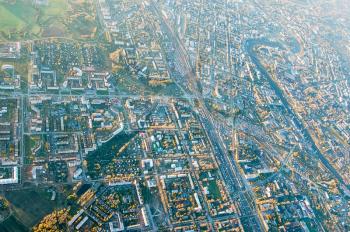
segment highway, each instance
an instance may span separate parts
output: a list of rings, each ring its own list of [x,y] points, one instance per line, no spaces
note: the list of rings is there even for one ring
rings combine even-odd
[[[201,117],[201,122],[206,132],[212,146],[214,154],[217,161],[220,172],[228,190],[231,198],[238,204],[241,217],[241,221],[244,228],[248,231],[262,231],[262,227],[259,219],[255,209],[254,200],[253,194],[249,185],[244,178],[240,176],[238,168],[235,163],[234,160],[229,158],[230,156],[228,153],[221,140],[218,136],[212,122],[205,116]]]
[[[249,55],[252,61],[255,65],[257,69],[261,72],[263,78],[264,76],[271,87],[275,92],[277,96],[281,101],[288,114],[290,115],[298,130],[300,130],[306,142],[311,148],[314,152],[317,157],[328,170],[339,182],[344,190],[350,191],[350,188],[345,183],[344,179],[327,159],[321,152],[317,146],[310,133],[309,130],[303,121],[297,115],[292,108],[284,94],[283,90],[279,87],[277,83],[272,79],[270,75],[262,64],[254,51],[255,46],[263,45],[273,47],[277,47],[281,48],[281,45],[279,43],[271,42],[266,39],[252,39],[246,41],[244,45],[245,46],[245,50]]]

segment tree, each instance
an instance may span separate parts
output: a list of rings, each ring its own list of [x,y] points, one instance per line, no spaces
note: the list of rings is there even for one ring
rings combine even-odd
[[[49,232],[47,231],[56,232],[62,232],[67,231],[67,224],[66,224],[68,217],[68,211],[67,209],[64,209],[60,210],[56,210],[54,211],[50,214],[44,217],[40,223],[33,228],[33,232]]]

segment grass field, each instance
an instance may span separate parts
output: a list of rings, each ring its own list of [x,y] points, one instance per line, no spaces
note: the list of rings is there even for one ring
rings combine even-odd
[[[43,189],[34,189],[30,190],[17,190],[6,192],[5,195],[6,199],[10,202],[11,207],[13,211],[13,215],[19,220],[21,225],[22,223],[25,227],[30,228],[35,225],[46,215],[50,213],[59,206],[58,201],[51,201],[50,196],[51,198],[51,193],[47,192],[47,190]]]
[[[37,5],[33,4],[33,1],[27,0],[0,0],[0,41],[7,41],[35,39],[46,37],[91,38],[96,31],[97,25],[95,18],[94,6],[92,1],[85,1],[81,3],[79,1],[69,0],[48,0],[47,4]]]
[[[20,29],[24,27],[26,23],[14,14],[4,6],[2,5],[0,5],[1,24],[2,29],[3,31],[7,31],[13,29],[13,28]]]
[[[34,19],[33,17],[36,13],[35,9],[31,7],[31,5],[26,2],[18,2],[15,4],[6,4],[2,2],[0,2],[0,15],[1,19],[0,21],[1,29],[5,31],[19,30],[23,30],[25,27],[30,26],[34,23]]]
[[[21,222],[17,220],[15,216],[11,215],[13,216],[11,216],[1,223],[0,224],[0,231],[5,232],[15,232],[22,231],[20,232],[29,231]]]
[[[62,12],[66,12],[68,10],[69,6],[68,2],[65,0],[50,0],[48,5],[42,7],[43,12],[46,17],[55,16],[61,16],[62,14]]]
[[[209,182],[208,188],[209,192],[213,195],[214,199],[219,199],[221,198],[221,194],[218,186],[217,185],[215,180],[213,180]]]
[[[16,1],[16,3],[9,4],[4,1],[0,1],[0,20],[1,36],[9,39],[16,38],[20,35],[27,36],[28,34],[32,34],[39,33],[39,27],[36,22],[36,16],[39,12],[30,4],[30,1]]]
[[[145,81],[138,79],[134,76],[128,72],[124,70],[120,70],[116,78],[116,83],[118,90],[121,93],[132,94],[151,95],[149,94],[165,95],[177,97],[179,97],[184,96],[179,88],[175,83],[171,83],[164,85],[155,86],[151,86]]]

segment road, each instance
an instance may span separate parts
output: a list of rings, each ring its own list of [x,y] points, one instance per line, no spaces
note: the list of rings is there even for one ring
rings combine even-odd
[[[229,158],[230,156],[228,153],[221,140],[217,135],[215,128],[213,127],[213,123],[209,121],[206,117],[202,117],[201,120],[203,126],[206,132],[212,146],[218,165],[220,171],[223,179],[231,197],[231,199],[237,202],[241,216],[241,221],[243,226],[246,231],[263,231],[261,223],[255,209],[253,193],[249,185],[244,178],[245,177],[240,176],[238,168],[235,163],[234,160]]]
[[[160,10],[152,0],[151,8],[161,21],[162,29],[169,37],[172,42],[179,57],[178,62],[181,62],[182,69],[184,69],[186,74],[185,77],[185,84],[188,88],[188,95],[197,97],[198,104],[197,108],[201,122],[208,136],[210,142],[222,176],[227,187],[231,198],[236,201],[240,208],[241,215],[245,222],[241,221],[243,226],[246,231],[263,231],[262,223],[256,214],[256,210],[252,202],[252,196],[253,194],[250,190],[250,186],[247,186],[247,183],[243,177],[241,177],[234,160],[230,160],[228,152],[224,145],[222,140],[218,134],[216,127],[214,126],[214,122],[219,123],[214,120],[212,115],[205,105],[202,95],[198,89],[197,79],[194,70],[191,66],[189,61],[189,57],[185,48],[178,36],[173,30],[171,25],[160,11]],[[248,190],[243,193],[239,194],[236,193],[242,190]]]
[[[263,45],[273,47],[277,47],[281,48],[281,45],[279,43],[271,42],[266,39],[253,39],[245,41],[244,47],[245,45],[245,50],[249,55],[252,61],[255,65],[257,69],[262,73],[262,77],[266,79],[271,87],[275,92],[278,98],[279,98],[287,112],[291,117],[298,130],[300,130],[306,142],[311,148],[314,152],[317,157],[328,170],[339,182],[344,190],[350,191],[350,187],[346,185],[344,179],[339,173],[321,152],[317,146],[310,133],[308,128],[303,120],[297,116],[287,99],[284,92],[272,78],[260,61],[257,55],[254,50],[255,46]]]

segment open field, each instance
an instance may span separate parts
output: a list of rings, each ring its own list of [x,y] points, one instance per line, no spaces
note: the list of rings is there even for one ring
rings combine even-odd
[[[116,85],[120,93],[131,94],[150,95],[148,94],[166,95],[170,96],[181,97],[182,93],[178,86],[173,82],[165,85],[152,86],[147,83],[147,81],[139,79],[133,76],[128,72],[124,70],[121,70],[117,73],[116,78]]]
[[[5,232],[10,232],[25,231],[29,231],[21,222],[17,220],[15,216],[11,215],[11,216],[1,223],[0,224],[0,231]]]
[[[60,199],[56,199],[53,201],[51,201],[51,194],[53,193],[47,191],[47,189],[31,189],[29,190],[17,190],[5,192],[6,199],[10,202],[10,206],[12,209],[14,219],[9,218],[8,220],[13,220],[18,219],[16,221],[21,220],[17,223],[19,227],[22,223],[25,227],[30,228],[37,224],[44,216],[52,212],[55,208],[59,208],[60,203]],[[6,220],[3,224],[6,224]],[[32,203],[35,202],[35,204]]]
[[[28,40],[33,39],[38,39],[48,37],[64,37],[77,39],[94,38],[97,28],[95,17],[94,5],[92,1],[86,1],[82,2],[70,0],[41,0],[40,3],[34,4],[35,1],[21,0],[0,0],[0,41]]]

